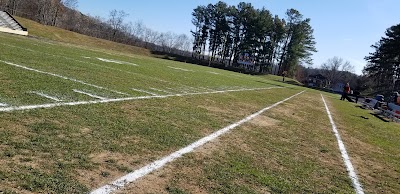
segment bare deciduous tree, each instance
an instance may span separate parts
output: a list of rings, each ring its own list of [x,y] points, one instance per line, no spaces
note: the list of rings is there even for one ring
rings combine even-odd
[[[344,82],[346,80],[343,80],[346,72],[354,73],[354,66],[349,63],[351,62],[345,61],[341,58],[337,57],[333,57],[333,58],[327,60],[327,62],[326,62],[321,65],[322,73],[328,80],[331,84],[331,86],[332,86],[342,81]]]
[[[42,24],[56,26],[72,31],[99,38],[106,39],[126,44],[145,47],[155,51],[161,51],[170,53],[186,55],[190,51],[193,40],[189,39],[187,35],[178,35],[170,32],[164,33],[158,32],[146,27],[142,22],[128,23],[124,22],[128,14],[123,11],[114,10],[110,11],[109,18],[106,19],[94,16],[85,15],[76,10],[78,4],[78,0],[37,0],[33,1],[19,0],[0,0],[0,8],[5,10],[12,14],[34,20]]]
[[[62,4],[66,7],[70,9],[75,10],[78,6],[78,1],[76,0],[62,0]]]
[[[123,26],[124,22],[124,20],[129,14],[126,13],[122,10],[118,11],[114,9],[114,10],[111,11],[109,16],[108,23],[111,26],[112,30],[112,35],[111,39],[114,40],[116,40],[117,33],[120,32]]]

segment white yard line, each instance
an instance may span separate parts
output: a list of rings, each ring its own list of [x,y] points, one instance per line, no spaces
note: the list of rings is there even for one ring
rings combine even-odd
[[[43,71],[35,69],[21,65],[16,64],[9,62],[1,60],[0,61],[0,62],[13,66],[27,70],[32,71],[39,73],[45,74],[71,81],[79,83],[93,87],[100,89],[107,90],[116,93],[124,95],[130,95],[128,94],[117,91],[105,88],[106,87],[99,86],[75,79],[53,73]]]
[[[123,64],[135,66],[139,66],[139,65],[132,63],[123,61],[119,61],[111,59],[97,58],[97,59],[101,61],[110,63]]]
[[[210,88],[200,87],[199,87],[199,89],[201,89],[211,91],[216,91]]]
[[[237,122],[223,128],[185,147],[171,154],[149,164],[114,181],[91,192],[91,194],[108,194],[122,188],[128,184],[133,182],[142,177],[156,170],[161,168],[167,164],[175,160],[185,154],[192,152],[196,149],[213,140],[235,128],[249,121],[268,110],[282,103],[287,101],[296,96],[304,92],[304,91],[296,94],[290,97],[278,102],[263,109]]]
[[[174,91],[178,91],[177,90],[169,87],[166,87],[166,89]]]
[[[0,103],[0,107],[4,107],[8,106],[8,104],[2,103]]]
[[[95,98],[102,100],[107,100],[108,98],[103,97],[96,95],[86,92],[74,89],[73,90],[74,92],[82,94]]]
[[[192,70],[190,70],[176,67],[168,66],[167,67],[172,69],[179,70],[187,72],[195,72]]]
[[[220,73],[209,71],[206,72],[217,75],[220,75]]]
[[[350,160],[350,158],[347,152],[344,144],[342,140],[335,124],[333,120],[331,112],[330,112],[325,100],[322,94],[321,95],[322,99],[324,103],[331,125],[332,125],[332,129],[335,135],[338,142],[339,149],[340,151],[347,170],[348,172],[349,178],[352,180],[353,186],[357,194],[364,194],[364,192],[362,186],[359,181],[358,177]]]
[[[281,87],[270,87],[268,88],[259,88],[243,90],[218,91],[208,92],[191,93],[181,94],[160,95],[158,96],[148,96],[132,97],[122,98],[112,99],[98,100],[88,101],[66,102],[54,103],[48,104],[34,105],[18,106],[6,107],[0,108],[0,112],[8,112],[24,110],[30,110],[44,108],[50,108],[64,106],[73,106],[82,105],[95,104],[104,103],[119,102],[124,101],[139,100],[143,99],[162,98],[173,97],[186,96],[195,95],[212,94],[216,94],[230,92],[239,92],[243,91],[260,90],[267,90],[277,88],[283,88]]]
[[[42,97],[47,98],[53,100],[57,102],[61,102],[62,100],[59,99],[59,98],[48,95],[41,92],[33,91],[31,93],[38,95]]]
[[[169,94],[173,94],[170,92],[165,90],[154,88],[148,88],[155,91],[162,92]]]
[[[6,44],[2,43],[0,43],[1,45],[5,45],[6,46],[24,50],[28,51],[42,54],[55,57],[60,57],[69,60],[76,61],[76,62],[88,64],[108,69],[125,73],[143,77],[147,79],[150,79],[163,82],[167,82],[166,81],[148,76],[137,73],[132,72],[114,68],[106,66],[93,63],[85,61],[78,60],[70,57],[59,55],[51,54],[44,52],[37,51],[30,49],[13,45]]]
[[[154,96],[158,96],[159,95],[148,91],[143,90],[134,88],[131,88],[131,90],[132,90],[143,93],[149,94]]]

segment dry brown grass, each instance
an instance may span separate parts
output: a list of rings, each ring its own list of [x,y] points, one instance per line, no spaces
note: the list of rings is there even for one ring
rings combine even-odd
[[[65,43],[82,46],[92,49],[107,50],[107,52],[113,52],[111,51],[133,55],[141,55],[150,56],[151,54],[149,50],[143,48],[122,44],[102,39],[92,37],[69,31],[59,28],[50,26],[46,26],[30,20],[23,18],[19,17],[15,17],[22,25],[28,29],[29,36],[37,38]]]
[[[338,189],[352,190],[350,185],[340,185],[344,182],[336,183],[332,182],[335,178],[340,177],[346,181],[347,177],[334,137],[329,130],[329,122],[323,113],[322,102],[315,103],[315,95],[309,94],[304,94],[299,97],[281,105],[273,109],[217,140],[207,144],[194,152],[158,171],[137,181],[117,193],[130,193],[134,192],[145,193],[169,193],[171,188],[184,192],[193,193],[204,193],[215,192],[221,183],[213,179],[209,179],[210,175],[206,169],[215,165],[229,166],[229,163],[244,162],[234,160],[231,156],[232,152],[251,158],[252,164],[247,164],[257,169],[270,169],[263,173],[278,173],[291,179],[295,185],[302,181],[292,177],[300,169],[293,169],[294,165],[307,165],[312,159],[317,165],[316,172],[307,172],[307,184],[312,185],[314,191],[334,191]],[[247,179],[245,175],[234,178],[231,184],[243,186],[257,193],[271,193],[271,187],[259,185],[255,180]],[[316,118],[313,124],[304,124],[317,115],[324,118]],[[271,146],[276,144],[283,145],[288,144],[286,148]],[[317,113],[310,115],[309,111],[316,111]],[[328,150],[321,151],[321,147],[326,147]],[[319,139],[315,136],[328,137]],[[283,161],[288,157],[291,161]],[[301,192],[293,188],[292,192],[296,191]],[[312,129],[306,128],[314,125]],[[322,175],[318,172],[328,173]],[[216,169],[222,171],[228,169]],[[292,124],[288,124],[289,119]],[[272,142],[262,142],[267,140]]]

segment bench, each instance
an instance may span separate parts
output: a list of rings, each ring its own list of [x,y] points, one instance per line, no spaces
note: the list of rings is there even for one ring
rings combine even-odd
[[[366,98],[362,105],[362,107],[373,110],[377,108],[378,106],[377,107],[378,103],[378,100],[369,98]]]
[[[400,122],[400,106],[393,103],[389,103],[387,109],[379,108],[381,114],[395,122]]]

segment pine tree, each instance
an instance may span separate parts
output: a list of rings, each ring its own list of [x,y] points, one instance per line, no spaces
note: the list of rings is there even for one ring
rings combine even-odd
[[[377,89],[381,91],[400,90],[400,81],[398,81],[400,78],[400,24],[388,28],[385,34],[386,36],[381,38],[381,40],[371,47],[375,49],[375,51],[365,58],[369,62],[364,70],[367,75],[375,80],[377,84]]]

